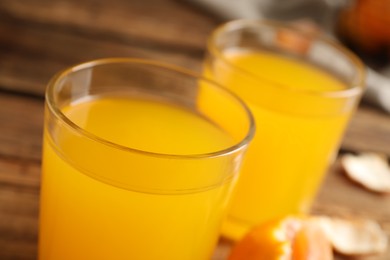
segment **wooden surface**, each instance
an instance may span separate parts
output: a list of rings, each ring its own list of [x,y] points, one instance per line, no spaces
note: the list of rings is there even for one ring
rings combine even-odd
[[[41,149],[44,93],[45,86],[52,75],[59,70],[76,63],[103,57],[124,56],[151,58],[177,64],[199,72],[207,36],[220,21],[215,17],[182,1],[168,0],[36,0],[1,0],[0,5],[0,259],[36,259],[37,229],[39,198]],[[329,173],[313,207],[313,212],[337,216],[353,215],[377,219],[389,235],[390,233],[390,197],[373,194],[351,183],[335,165]],[[343,150],[356,152],[365,151],[375,151],[384,153],[390,156],[390,117],[381,111],[363,104],[353,119],[342,145]],[[230,247],[228,242],[222,241],[216,250],[214,260],[225,259]],[[367,258],[371,260],[390,260],[390,251],[385,255]],[[339,255],[337,259],[345,259]]]

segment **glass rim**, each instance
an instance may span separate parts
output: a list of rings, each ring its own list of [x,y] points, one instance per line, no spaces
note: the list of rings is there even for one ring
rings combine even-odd
[[[221,60],[227,65],[238,71],[245,76],[261,80],[271,84],[272,88],[278,88],[282,87],[286,91],[314,96],[321,96],[329,98],[347,98],[361,94],[365,88],[365,79],[366,71],[363,62],[350,50],[323,34],[314,35],[295,27],[288,23],[274,20],[260,19],[238,19],[223,23],[214,29],[207,40],[207,48],[210,54]],[[221,34],[226,32],[244,28],[250,26],[256,26],[259,28],[266,26],[281,29],[287,29],[303,36],[312,38],[331,46],[339,51],[354,64],[358,75],[357,79],[350,83],[348,88],[341,90],[324,91],[310,90],[303,90],[287,88],[283,85],[271,80],[264,79],[244,69],[237,67],[229,61],[215,43]]]
[[[256,126],[253,115],[246,103],[233,92],[217,83],[198,74],[190,70],[174,65],[149,59],[137,58],[113,57],[115,58],[102,58],[80,63],[67,68],[60,71],[52,77],[47,86],[45,94],[46,105],[56,118],[62,122],[67,127],[84,137],[94,142],[127,152],[142,154],[143,155],[163,158],[186,159],[199,159],[219,157],[231,154],[236,152],[247,146],[254,136]],[[223,149],[211,152],[203,153],[185,154],[161,153],[138,149],[112,142],[96,135],[84,129],[70,120],[59,108],[55,100],[55,91],[59,81],[72,73],[95,67],[101,65],[118,64],[123,63],[152,66],[159,69],[165,69],[189,77],[207,82],[214,87],[223,91],[233,98],[242,109],[248,120],[248,129],[246,134],[238,142]]]

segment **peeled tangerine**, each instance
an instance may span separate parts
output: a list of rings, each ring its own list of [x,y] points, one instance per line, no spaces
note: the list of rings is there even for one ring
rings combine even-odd
[[[346,218],[345,219],[320,216],[305,217],[290,216],[265,223],[254,228],[240,241],[236,244],[231,253],[229,260],[333,260],[332,249],[341,254],[352,256],[364,256],[384,253],[387,249],[388,239],[386,234],[377,222],[368,219]]]
[[[235,245],[228,260],[329,260],[333,259],[332,249],[330,244],[317,220],[307,217],[288,216],[288,217],[278,219],[265,223],[254,228],[240,241]]]

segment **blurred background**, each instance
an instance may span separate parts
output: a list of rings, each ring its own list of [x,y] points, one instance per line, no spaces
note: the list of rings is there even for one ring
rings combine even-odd
[[[0,259],[36,259],[36,253],[40,176],[40,169],[43,115],[44,91],[49,80],[55,73],[74,64],[98,58],[119,56],[149,58],[176,64],[200,72],[208,34],[218,25],[227,20],[239,18],[261,18],[276,19],[294,22],[299,21],[315,31],[322,31],[336,38],[360,56],[374,72],[371,82],[373,91],[368,98],[376,107],[364,103],[352,121],[342,144],[343,151],[375,151],[390,155],[390,119],[385,111],[390,111],[390,94],[386,95],[389,84],[390,0],[200,0],[0,0],[0,7]],[[315,212],[334,214],[350,213],[380,220],[390,235],[390,200],[355,188],[338,175],[329,175],[314,207]],[[220,254],[214,259],[223,259],[223,249]],[[371,258],[389,260],[390,253],[382,258]]]
[[[202,7],[225,20],[246,18],[253,19],[269,19],[283,21],[294,24],[311,33],[322,33],[339,41],[360,57],[368,67],[367,88],[364,100],[385,110],[390,113],[390,0],[384,0],[261,0],[244,0],[240,1],[228,0],[187,0]]]
[[[0,2],[1,57],[0,84],[6,88],[16,90],[22,88],[33,94],[41,94],[48,79],[53,73],[66,66],[83,61],[108,56],[132,56],[153,57],[187,66],[192,69],[198,69],[191,58],[201,58],[206,42],[206,38],[213,27],[223,21],[241,18],[261,18],[303,23],[338,39],[361,57],[368,66],[385,77],[390,77],[389,55],[390,37],[390,0],[239,0],[172,0],[168,1],[158,0],[133,1],[114,0],[107,4],[101,0],[84,0],[80,1],[70,0],[4,0]],[[371,85],[386,85],[390,89],[390,82],[376,77]],[[34,69],[32,75],[22,75],[24,66]],[[11,54],[16,54],[20,60],[9,60]],[[39,58],[40,62],[38,67],[35,58]],[[373,100],[377,103],[385,102]]]

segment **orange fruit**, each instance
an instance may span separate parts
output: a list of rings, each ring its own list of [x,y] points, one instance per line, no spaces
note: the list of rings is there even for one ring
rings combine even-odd
[[[234,246],[228,260],[329,260],[333,259],[332,249],[330,244],[322,230],[315,221],[308,217],[294,216],[290,216],[270,221],[255,227],[241,240]]]
[[[380,51],[384,48],[390,49],[390,30],[388,29],[390,25],[390,18],[389,14],[390,10],[390,1],[386,0],[357,0],[352,2],[345,9],[340,12],[340,17],[338,23],[338,30],[342,37],[347,39],[351,43],[358,47],[359,51],[372,52]]]

